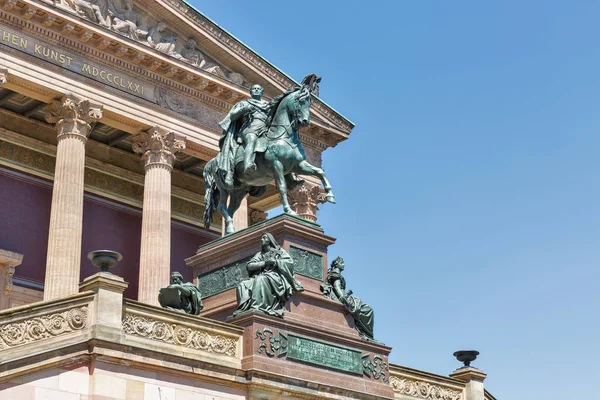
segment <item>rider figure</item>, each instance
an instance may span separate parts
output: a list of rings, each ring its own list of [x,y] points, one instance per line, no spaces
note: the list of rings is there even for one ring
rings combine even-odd
[[[233,133],[236,143],[244,145],[244,173],[250,173],[256,170],[255,158],[256,144],[259,138],[265,136],[268,129],[266,125],[271,109],[271,103],[261,100],[263,93],[263,89],[260,85],[256,84],[251,87],[250,93],[252,97],[251,99],[243,100],[234,105],[227,115],[219,124],[223,130],[223,137],[220,143],[221,150],[223,151],[223,147],[224,139],[228,133]],[[232,131],[232,124],[236,124],[233,128]],[[241,123],[241,126],[235,123]]]

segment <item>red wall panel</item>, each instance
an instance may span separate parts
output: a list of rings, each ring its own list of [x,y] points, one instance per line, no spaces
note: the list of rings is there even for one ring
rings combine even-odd
[[[15,275],[43,283],[46,257],[51,200],[51,188],[50,183],[31,177],[0,169],[0,248],[19,253],[24,254],[23,264],[17,268]],[[123,255],[123,259],[111,272],[123,277],[129,286],[125,293],[126,298],[137,299],[141,229],[141,210],[118,204],[89,194],[84,201],[81,276],[81,280],[99,271],[87,260],[87,254],[93,250],[106,249],[118,251]],[[199,246],[215,238],[215,234],[180,223],[173,223],[171,234],[171,271],[180,271],[186,280],[191,282],[193,278],[191,268],[185,265],[184,259],[193,255]],[[170,282],[165,282],[166,287]]]

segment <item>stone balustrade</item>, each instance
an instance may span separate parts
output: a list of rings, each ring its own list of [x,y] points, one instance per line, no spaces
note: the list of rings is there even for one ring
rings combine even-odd
[[[449,378],[409,368],[391,364],[389,381],[393,391],[395,399],[408,400],[412,400],[416,399],[423,400],[469,400],[465,397],[465,382],[458,379]]]

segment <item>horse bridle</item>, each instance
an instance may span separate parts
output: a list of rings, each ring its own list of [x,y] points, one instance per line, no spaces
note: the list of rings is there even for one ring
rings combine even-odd
[[[279,139],[285,133],[289,133],[289,128],[295,129],[300,117],[301,111],[300,100],[310,95],[310,91],[304,86],[300,91],[300,93],[294,100],[293,120],[287,124],[271,124],[271,126],[277,126],[284,127],[283,132],[279,135],[275,137],[271,137],[270,139]]]

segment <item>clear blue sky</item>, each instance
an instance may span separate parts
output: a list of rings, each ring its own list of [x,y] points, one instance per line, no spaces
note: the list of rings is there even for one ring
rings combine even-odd
[[[391,362],[446,375],[460,365],[452,356],[454,350],[473,347],[482,353],[474,365],[489,374],[485,385],[499,400],[526,399],[562,400],[594,397],[600,380],[600,182],[600,1],[517,1],[322,1],[195,1],[191,3],[297,81],[311,71],[323,76],[321,97],[357,125],[349,140],[324,153],[324,166],[335,189],[338,205],[323,205],[318,220],[328,234],[338,238],[329,255],[345,257],[348,287],[376,309],[375,337],[393,347]]]

